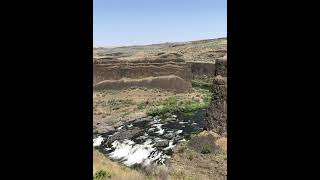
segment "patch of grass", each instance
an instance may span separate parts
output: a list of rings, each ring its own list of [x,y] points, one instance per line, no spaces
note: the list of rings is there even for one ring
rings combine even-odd
[[[170,97],[161,102],[157,103],[157,104],[152,106],[151,108],[147,110],[147,115],[154,116],[158,115],[162,115],[166,113],[182,112],[183,113],[190,113],[197,110],[206,108],[209,106],[209,102],[210,98],[206,98],[202,101],[196,100],[186,100],[181,98],[177,96],[173,96],[171,97]]]
[[[137,106],[138,109],[141,110],[145,109],[149,103],[149,101],[146,101],[139,103]]]
[[[187,159],[191,160],[189,161],[193,160],[193,155],[191,154],[190,153],[187,157]]]
[[[207,154],[211,153],[211,149],[209,145],[207,145],[203,147],[201,151],[202,154]]]
[[[192,176],[188,176],[187,174],[182,171],[176,171],[178,172],[173,172],[171,179],[176,180],[200,180],[201,178],[196,177]]]
[[[123,118],[129,115],[131,113],[129,112],[125,112],[120,116]]]
[[[100,170],[94,174],[93,179],[94,180],[102,180],[111,179],[111,175],[110,172],[104,170]]]
[[[133,100],[129,99],[124,100],[110,99],[112,100],[108,100],[105,104],[105,106],[107,106],[111,107],[112,110],[117,110],[123,107],[127,107],[134,104]]]
[[[191,81],[192,85],[192,87],[194,87],[204,89],[211,90],[212,84],[213,83],[207,82],[204,80],[200,79],[196,79]]]
[[[183,153],[187,148],[184,146],[180,147],[177,151],[179,153]]]

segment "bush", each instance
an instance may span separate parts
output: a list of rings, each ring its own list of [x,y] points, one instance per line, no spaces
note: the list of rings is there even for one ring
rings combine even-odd
[[[191,154],[187,156],[187,160],[188,159],[191,161],[193,159],[193,155]]]
[[[93,177],[93,180],[102,180],[111,179],[111,176],[110,172],[108,172],[104,170],[99,170],[98,173],[97,171]]]
[[[148,101],[144,102],[141,102],[141,103],[137,105],[137,108],[140,110],[145,109],[148,103]]]
[[[211,149],[209,145],[207,145],[203,147],[201,151],[202,154],[207,154],[211,153]]]
[[[185,148],[187,147],[184,146],[180,147],[177,151],[178,153],[182,153],[187,149]]]
[[[152,164],[144,168],[144,170],[147,175],[148,179],[151,179],[153,177],[157,177],[161,180],[168,180],[169,178],[169,172],[167,167],[163,165]]]

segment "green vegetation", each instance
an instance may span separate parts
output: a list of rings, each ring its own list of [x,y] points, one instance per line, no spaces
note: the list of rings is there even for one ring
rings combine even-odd
[[[183,171],[176,171],[178,172],[173,172],[172,175],[172,179],[183,180],[198,180],[201,179],[195,176],[192,176],[188,175]]]
[[[193,155],[191,154],[190,153],[187,157],[188,160],[189,158],[190,162],[193,158]]]
[[[198,78],[200,79],[196,79],[192,80],[192,87],[198,88],[202,89],[211,90],[212,84],[212,79],[210,78]]]
[[[169,113],[180,112],[188,114],[189,113],[200,109],[204,109],[208,107],[211,99],[211,93],[207,90],[205,92],[203,100],[201,102],[199,99],[195,99],[187,100],[181,97],[177,96],[173,96],[168,98],[163,101],[157,103],[147,110],[147,115],[154,116],[158,115],[162,115],[166,113]]]
[[[188,148],[185,146],[181,146],[177,151],[178,153],[182,153],[186,151],[185,150]]]
[[[107,101],[105,105],[106,106],[108,106],[112,108],[112,110],[117,110],[123,107],[127,107],[134,104],[132,100],[131,99],[121,100],[112,99],[108,101]]]
[[[140,103],[137,105],[137,107],[140,111],[141,110],[146,108],[149,102],[148,101],[145,101]]]
[[[211,153],[211,149],[209,145],[206,145],[202,148],[201,153],[203,154],[207,154]]]
[[[129,112],[123,112],[125,113],[121,114],[122,119],[123,118],[129,115],[131,113]]]
[[[108,172],[104,170],[99,170],[98,173],[97,171],[93,177],[93,180],[102,180],[111,179],[111,176],[110,172]]]

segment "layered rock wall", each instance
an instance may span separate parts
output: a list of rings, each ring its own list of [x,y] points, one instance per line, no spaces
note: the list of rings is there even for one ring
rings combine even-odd
[[[150,61],[146,60],[134,61],[107,60],[109,61],[100,62],[96,63],[96,70],[94,75],[96,79],[96,82],[107,80],[118,80],[122,78],[140,79],[142,78],[162,76],[173,75],[180,77],[186,81],[190,81],[192,77],[191,75],[191,71],[188,66],[184,61],[174,60],[158,60]]]
[[[214,77],[215,75],[215,63],[209,62],[204,62],[190,61],[186,63],[188,64],[188,65],[191,70],[192,78],[196,78],[198,76],[203,76]]]
[[[160,89],[182,92],[191,90],[192,87],[190,83],[179,77],[177,76],[171,75],[169,76],[147,77],[148,78],[132,79],[125,78],[118,80],[105,80],[98,83],[94,86],[95,91],[96,90],[111,89],[116,90],[127,89],[133,87],[157,88]]]
[[[177,91],[186,90],[191,89],[191,80],[200,76],[214,77],[219,74],[226,75],[226,69],[224,61],[217,61],[217,64],[210,62],[186,62],[178,56],[173,54],[166,55],[166,54],[159,57],[146,59],[126,60],[121,60],[114,57],[106,57],[94,60],[93,67],[93,82],[94,86],[100,85],[94,89],[100,89],[103,87],[109,89],[119,89],[126,88],[131,85],[134,85],[138,87],[146,87],[168,89],[176,88]],[[121,80],[124,78],[132,79],[127,81]],[[169,78],[165,76],[175,76],[175,78]],[[169,83],[173,83],[175,85],[169,85]],[[152,83],[149,82],[151,78]],[[157,79],[156,77],[162,77]],[[146,78],[149,79],[147,82]]]

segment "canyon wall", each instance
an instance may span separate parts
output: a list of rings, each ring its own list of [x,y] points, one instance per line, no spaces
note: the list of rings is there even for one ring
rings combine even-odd
[[[128,88],[129,86],[144,87],[165,89],[169,90],[186,91],[192,89],[191,80],[199,76],[208,76],[213,77],[217,74],[217,69],[215,64],[211,62],[199,62],[191,61],[187,62],[184,60],[179,58],[179,56],[174,54],[166,54],[159,57],[130,60],[121,60],[115,57],[107,57],[96,59],[94,59],[93,68],[93,84],[95,89],[117,89]],[[175,76],[173,77],[167,77],[169,76]]]
[[[106,80],[119,80],[122,78],[140,79],[142,78],[162,76],[175,75],[187,81],[190,81],[192,77],[190,68],[188,66],[185,62],[178,59],[157,59],[153,60],[137,60],[133,61],[113,60],[106,60],[95,63],[95,81],[98,82]]]
[[[123,78],[119,80],[105,80],[98,83],[94,86],[94,90],[98,90],[108,89],[119,90],[135,87],[156,88],[161,89],[180,92],[190,91],[192,87],[190,83],[179,77],[174,75],[168,75],[170,76],[165,76],[151,77],[136,79]]]

